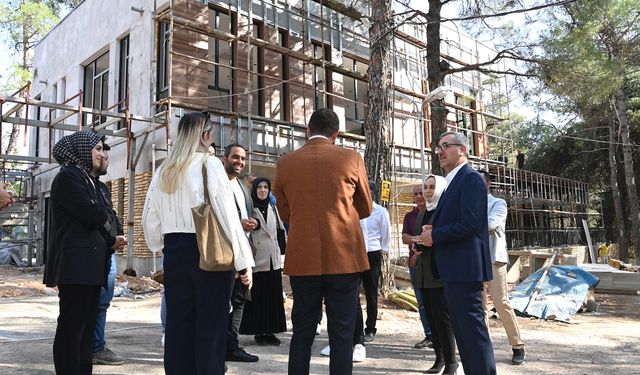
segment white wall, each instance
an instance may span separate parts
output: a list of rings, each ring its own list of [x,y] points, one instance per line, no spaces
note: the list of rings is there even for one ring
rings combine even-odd
[[[156,80],[151,74],[154,45],[153,0],[85,0],[56,26],[34,49],[34,76],[32,90],[34,96],[40,94],[43,101],[59,102],[78,93],[83,87],[84,65],[92,61],[104,52],[109,51],[109,107],[118,101],[119,59],[119,42],[122,37],[129,35],[129,73],[130,113],[134,115],[149,116],[151,111],[151,100],[150,84]],[[110,159],[110,172],[106,179],[123,177],[126,173],[126,142],[112,149]],[[56,169],[40,174],[38,191],[49,191],[51,181],[57,171]],[[46,156],[48,148],[48,130],[40,129],[40,154]],[[144,151],[137,168],[140,171],[147,169],[151,153]],[[139,130],[146,124],[139,122],[133,122],[133,131]],[[35,136],[30,136],[31,142],[31,154],[35,153]],[[41,120],[48,120],[49,110],[42,110]],[[71,116],[64,123],[76,124],[77,116]],[[132,6],[144,9],[142,14],[131,10]],[[158,8],[165,4],[168,0],[157,0]],[[57,97],[53,97],[53,86],[57,85]],[[116,139],[110,136],[106,142],[113,143]],[[77,99],[68,104],[77,106]],[[46,165],[42,170],[50,169],[50,165]],[[31,128],[32,135],[36,129]],[[55,136],[54,142],[60,138]],[[145,147],[150,148],[150,143]]]

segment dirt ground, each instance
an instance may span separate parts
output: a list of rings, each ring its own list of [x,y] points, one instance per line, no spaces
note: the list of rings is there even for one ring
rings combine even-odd
[[[510,366],[510,348],[499,320],[491,320],[490,326],[499,374],[640,374],[638,355],[640,351],[640,296],[596,294],[596,301],[601,304],[598,312],[578,314],[570,324],[518,317],[527,352],[527,362],[522,366]],[[12,267],[0,267],[0,374],[54,374],[51,351],[58,310],[56,291],[41,285],[42,275],[40,268],[24,272]],[[160,344],[161,330],[159,314],[160,294],[156,291],[115,298],[108,311],[107,346],[126,358],[123,366],[94,366],[94,374],[163,374],[162,361],[163,350]],[[421,328],[417,313],[398,309],[391,302],[381,301],[377,340],[367,345],[367,361],[354,364],[354,374],[423,374],[435,358],[431,349],[415,350],[412,345],[421,339]],[[286,374],[287,356],[291,335],[291,331],[277,335],[283,340],[280,347],[258,347],[249,336],[242,336],[241,343],[248,352],[261,356],[258,363],[229,363],[229,374]],[[311,374],[328,374],[328,358],[320,356],[319,352],[328,340],[325,328],[314,344],[311,365]],[[287,313],[290,313],[291,300],[287,300]],[[154,285],[145,280],[141,280],[142,285]]]

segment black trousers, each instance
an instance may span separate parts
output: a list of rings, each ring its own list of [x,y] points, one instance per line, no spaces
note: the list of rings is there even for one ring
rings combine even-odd
[[[227,354],[239,349],[239,338],[240,328],[242,321],[245,303],[246,303],[248,295],[247,287],[240,281],[240,278],[236,278],[232,286],[230,302],[232,306],[232,310],[229,316],[227,335],[227,348],[226,346]]]
[[[94,340],[94,333],[98,308],[98,301],[100,293],[100,286],[74,285],[59,285],[59,315],[53,347],[53,356],[56,374],[61,375],[90,375],[92,371],[92,355]]]
[[[455,345],[456,345],[447,307],[443,287],[437,288],[421,288],[420,290],[424,302],[427,319],[430,323],[432,334],[432,339],[436,356],[436,362],[441,361],[446,365],[456,365],[457,361],[455,355]]]
[[[232,271],[214,272],[207,272],[199,269],[199,254],[195,234],[185,233],[164,234],[164,281],[167,312],[165,338],[164,367],[166,375],[196,375],[223,374],[226,350],[227,327],[229,312],[229,301],[233,275]]]
[[[380,250],[376,251],[367,252],[370,270],[362,272],[362,279],[367,305],[367,315],[365,333],[371,333],[375,334],[377,332],[376,323],[378,312],[378,298],[379,282],[381,270],[381,265],[382,255]]]
[[[361,273],[348,274],[309,276],[289,276],[294,300],[291,318],[293,326],[293,334],[289,350],[288,374],[293,375],[302,375],[309,374],[309,364],[312,346],[318,321],[318,314],[322,307],[323,297],[326,305],[327,321],[330,348],[331,346],[329,372],[334,375],[347,375],[352,373],[353,366],[352,361],[353,341],[358,303],[358,290]]]
[[[496,375],[495,357],[492,344],[485,321],[482,290],[483,290],[483,282],[443,282],[445,296],[450,316],[451,324],[457,343],[465,374],[482,375]]]

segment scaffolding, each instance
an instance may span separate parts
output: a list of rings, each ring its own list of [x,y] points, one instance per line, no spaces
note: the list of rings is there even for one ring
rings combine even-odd
[[[48,131],[49,146],[46,157],[35,155],[20,155],[16,153],[0,153],[0,163],[2,167],[0,174],[2,181],[11,185],[17,204],[0,212],[0,223],[4,226],[23,226],[27,223],[28,233],[26,238],[16,239],[3,239],[3,241],[27,246],[27,262],[29,266],[43,264],[47,238],[45,238],[47,219],[43,200],[38,198],[35,181],[38,176],[59,167],[52,156],[52,150],[55,132],[60,136],[83,130],[90,130],[115,139],[109,143],[111,147],[126,143],[127,156],[126,163],[130,175],[129,194],[131,200],[135,195],[135,169],[150,134],[160,128],[168,128],[166,113],[162,112],[153,117],[138,116],[130,114],[128,97],[104,110],[95,109],[83,106],[83,93],[82,89],[59,104],[31,98],[31,83],[27,82],[25,86],[9,96],[0,96],[0,135],[6,125],[24,126],[24,145],[27,146],[28,126]],[[29,112],[41,114],[44,109],[49,112],[48,121],[30,117]],[[129,241],[133,244],[133,220],[128,220],[127,225]],[[149,124],[135,133],[132,126],[133,121]],[[130,201],[128,217],[134,217],[134,203]],[[84,118],[88,114],[95,118],[91,123]],[[127,249],[130,259],[132,259],[132,246]],[[109,129],[119,124],[124,124],[118,129]],[[4,149],[0,139],[0,150]],[[75,124],[69,122],[75,118]],[[69,104],[77,101],[77,105]]]
[[[150,151],[152,173],[171,146],[172,119],[182,111],[207,111],[216,130],[213,139],[217,145],[244,143],[249,151],[248,169],[270,174],[279,157],[300,147],[306,142],[306,123],[314,108],[325,106],[341,111],[346,124],[335,144],[364,153],[365,139],[361,129],[367,105],[368,30],[362,24],[320,0],[208,0],[169,0],[153,10],[153,55],[150,75],[151,117],[137,116],[129,113],[129,102],[143,93],[136,93],[104,110],[84,107],[82,90],[58,104],[32,99],[29,85],[13,95],[0,98],[0,132],[4,123],[48,130],[49,142],[48,156],[0,155],[4,177],[32,181],[18,199],[29,203],[29,209],[36,217],[32,239],[38,244],[29,248],[42,249],[45,241],[40,233],[46,223],[43,202],[32,200],[36,166],[48,165],[40,174],[57,167],[50,158],[54,131],[68,132],[90,129],[115,138],[113,145],[126,143],[128,179],[127,262],[130,267],[133,256],[134,230],[136,183],[136,167],[142,154]],[[446,100],[448,128],[465,132],[471,141],[471,162],[474,167],[488,171],[496,178],[493,185],[496,195],[506,198],[510,210],[507,232],[510,249],[579,241],[579,219],[595,215],[588,211],[588,184],[516,169],[514,164],[506,163],[503,157],[513,152],[513,141],[502,132],[492,131],[491,127],[504,123],[510,108],[498,104],[508,97],[507,80],[474,73],[462,73],[448,78],[447,82],[456,92]],[[395,31],[393,51],[395,92],[407,95],[422,106],[418,109],[394,97],[392,120],[388,135],[392,152],[393,188],[389,209],[395,228],[395,255],[403,254],[400,231],[403,215],[412,208],[410,188],[422,179],[422,159],[428,167],[432,163],[429,147],[419,147],[417,140],[422,137],[425,145],[430,145],[429,107],[423,103],[428,91],[422,51],[426,48],[424,29],[404,26]],[[478,43],[470,44],[458,35],[455,49],[449,44],[441,56],[455,66],[479,62],[481,53]],[[7,163],[23,164],[19,175],[12,178]],[[48,121],[39,120],[28,112],[49,110]],[[145,124],[134,131],[131,123],[135,121]],[[98,120],[85,124],[86,114]]]

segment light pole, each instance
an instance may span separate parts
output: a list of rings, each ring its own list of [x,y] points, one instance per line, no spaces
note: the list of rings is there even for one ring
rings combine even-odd
[[[446,86],[440,86],[429,92],[422,101],[417,101],[415,98],[400,92],[394,92],[395,96],[412,104],[418,115],[418,126],[420,134],[420,145],[421,167],[421,173],[423,180],[426,174],[425,159],[425,130],[423,114],[423,106],[437,100],[444,99],[452,90]]]

